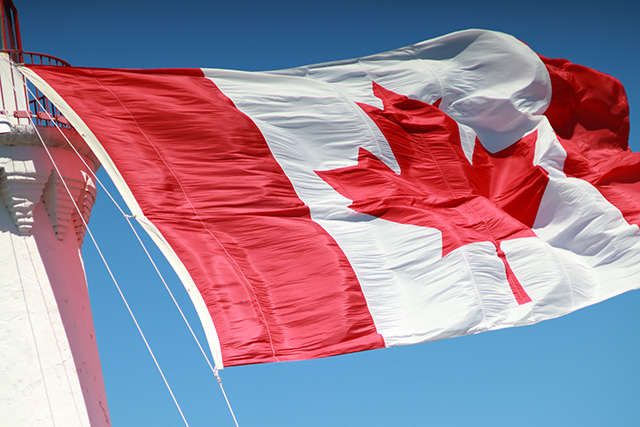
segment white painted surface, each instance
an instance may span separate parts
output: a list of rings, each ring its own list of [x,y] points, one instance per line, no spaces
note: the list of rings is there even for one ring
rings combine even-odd
[[[4,113],[0,118],[0,133],[6,133],[10,131],[9,125],[26,125],[30,123],[30,119],[25,117],[19,118],[15,116],[15,111],[27,111],[27,92],[24,85],[24,78],[11,63],[7,53],[0,53],[0,87],[2,95],[0,98],[0,104],[1,108]]]
[[[80,249],[83,229],[77,226],[79,218],[68,206],[73,206],[44,149],[33,146],[0,146],[0,187],[4,202],[0,209],[0,299],[0,424],[10,426],[109,426],[110,422]],[[74,152],[54,147],[52,153],[63,177],[72,183],[74,198],[87,219],[96,190],[88,180],[85,165]]]

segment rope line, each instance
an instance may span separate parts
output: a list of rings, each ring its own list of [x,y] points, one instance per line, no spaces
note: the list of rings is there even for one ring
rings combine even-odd
[[[54,159],[39,132],[35,126],[36,132],[40,141],[55,169],[66,191],[74,206],[76,212],[80,218],[95,247],[117,290],[130,315],[154,362],[175,404],[186,426],[189,426],[171,388],[146,338],[117,281],[89,227],[72,194]]]
[[[236,426],[237,427],[239,427],[239,425],[231,406],[226,394],[226,393],[223,387],[221,379],[219,375],[218,370],[217,368],[214,368],[214,374],[220,387],[222,393],[227,404],[229,410]]]
[[[130,219],[137,216],[125,212],[108,189],[78,151],[55,121],[51,122],[85,166],[92,177],[99,185],[126,220],[135,236],[162,282],[171,299],[176,307],[197,345],[208,366],[214,375],[218,383],[230,413],[236,426],[239,427],[239,425],[224,388],[217,367],[213,366],[203,347],[168,285],[165,279],[134,226]],[[121,290],[93,236],[83,215],[80,214],[79,209],[66,185],[62,179],[78,213],[89,235],[112,279],[121,297],[161,375],[184,422],[188,426],[186,419],[141,329]],[[36,98],[31,90],[23,79],[25,87],[28,92],[36,101],[41,108],[44,108],[39,99]],[[53,160],[41,136],[36,129],[36,133],[50,158],[53,164]]]
[[[54,122],[52,122],[61,135],[82,162],[92,176],[126,220],[137,239],[162,282],[179,312],[183,320],[187,326],[192,336],[196,342],[211,371],[215,374],[214,369],[209,358],[203,348],[200,341],[194,332],[190,324],[176,300],[166,281],[136,230],[129,219],[133,218],[137,219],[136,215],[126,213],[108,190],[102,181],[87,163],[84,158],[70,141],[59,126]],[[28,92],[33,96],[32,91],[27,87]],[[43,106],[38,99],[38,105]]]
[[[33,273],[39,288],[41,297],[47,313],[47,316],[51,330],[55,338],[56,349],[60,358],[65,375],[67,384],[71,392],[73,389],[66,363],[61,350],[58,337],[51,317],[51,313],[47,302],[47,298],[45,297],[43,288],[31,251],[27,241],[26,235],[24,238],[25,245],[29,258]],[[74,396],[73,402],[77,417],[80,424],[82,423],[82,420],[76,399]]]
[[[81,212],[74,197],[58,167],[50,151],[40,133],[30,117],[29,122],[32,124],[36,134],[46,152],[68,195],[74,206],[75,210],[82,222],[93,243],[119,294],[142,339],[159,372],[184,423],[188,427],[189,425],[179,404],[159,364],[155,355],[148,342],[148,341],[126,299],[117,281],[89,227],[87,222]],[[28,87],[25,80],[23,80],[26,90],[35,98],[32,91]],[[12,90],[17,94],[15,85]],[[42,107],[38,100],[39,105]]]

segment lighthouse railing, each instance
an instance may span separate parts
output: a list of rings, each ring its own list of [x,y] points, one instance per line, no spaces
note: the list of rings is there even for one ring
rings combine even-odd
[[[15,89],[11,91],[2,90],[2,105],[3,113],[15,124],[32,123],[37,126],[71,128],[69,122],[61,113],[36,87],[25,81],[23,77],[13,72],[1,74],[0,79],[11,78],[10,82],[1,86],[5,88],[9,85]],[[71,66],[66,61],[50,55],[19,50],[4,49],[0,51],[8,56],[12,62],[20,64],[58,66]],[[16,92],[22,87],[24,87],[26,103],[20,101]]]

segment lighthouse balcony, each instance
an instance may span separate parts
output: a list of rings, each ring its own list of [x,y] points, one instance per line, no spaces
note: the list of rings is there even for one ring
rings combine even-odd
[[[0,50],[0,146],[40,146],[44,143],[51,148],[62,148],[76,151],[92,161],[94,167],[98,167],[99,163],[91,151],[69,122],[47,97],[43,94],[18,71],[16,65],[23,64],[34,64],[52,66],[70,66],[67,62],[50,55],[18,50]]]
[[[46,127],[57,127],[71,129],[69,122],[51,102],[34,86],[27,81],[15,68],[15,64],[33,64],[53,66],[70,66],[67,62],[53,56],[39,53],[16,50],[0,50],[2,60],[0,66],[0,112],[4,117],[0,116],[0,132],[3,131],[1,124],[4,122],[4,133],[11,130],[5,125],[32,125]]]

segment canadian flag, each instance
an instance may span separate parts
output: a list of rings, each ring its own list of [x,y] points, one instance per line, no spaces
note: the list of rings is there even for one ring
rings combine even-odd
[[[417,343],[538,322],[567,313],[637,287],[640,283],[640,155],[628,150],[628,107],[621,83],[609,76],[564,60],[543,59],[511,35],[472,29],[370,57],[271,72],[246,72],[211,69],[129,70],[31,66],[22,70],[53,101],[89,143],[137,216],[166,254],[191,293],[219,366],[313,358],[382,347]]]

